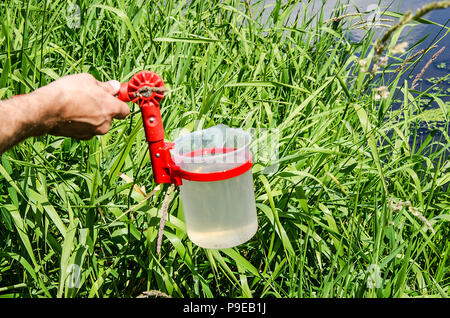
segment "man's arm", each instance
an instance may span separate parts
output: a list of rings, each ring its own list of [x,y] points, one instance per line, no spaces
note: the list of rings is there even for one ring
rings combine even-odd
[[[25,95],[6,101],[0,101],[0,154],[2,153],[14,145],[27,138],[33,136],[38,136],[43,129],[39,124],[39,120],[40,116],[38,108],[34,105],[33,100],[29,95]],[[29,105],[28,111],[25,105]]]
[[[120,85],[117,81],[99,82],[92,76],[88,74],[77,74],[64,77],[31,93],[8,100],[0,101],[0,154],[28,137],[39,136],[49,133],[55,135],[71,137],[84,140],[89,139],[96,135],[107,133],[110,127],[113,118],[124,119],[129,113],[129,106],[113,96],[118,92]]]

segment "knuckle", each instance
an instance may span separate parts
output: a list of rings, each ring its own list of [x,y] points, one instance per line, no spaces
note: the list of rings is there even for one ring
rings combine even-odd
[[[109,131],[110,125],[110,123],[105,123],[107,124],[104,124],[97,128],[96,133],[100,135],[104,135],[105,134]]]
[[[92,74],[85,72],[80,74],[82,74],[82,75],[88,78],[94,78],[94,76]]]
[[[94,76],[88,73],[81,73],[79,74],[82,79],[90,81],[94,81],[95,80]]]
[[[130,109],[127,104],[122,102],[122,106],[121,104],[122,108],[121,109],[123,110],[123,114],[127,116],[128,115],[130,114]]]

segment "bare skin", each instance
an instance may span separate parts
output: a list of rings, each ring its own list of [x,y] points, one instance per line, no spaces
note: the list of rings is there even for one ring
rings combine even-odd
[[[92,75],[83,73],[63,77],[26,95],[19,96],[10,100],[0,101],[0,154],[16,144],[29,137],[47,134],[70,137],[78,139],[87,140],[97,135],[102,135],[108,133],[113,118],[124,119],[130,112],[128,105],[115,97],[119,89],[120,83],[116,81],[104,82],[97,81]]]

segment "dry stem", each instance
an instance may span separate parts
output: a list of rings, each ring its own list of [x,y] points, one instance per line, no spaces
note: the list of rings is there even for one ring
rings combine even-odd
[[[422,49],[420,50],[411,56],[406,59],[405,60],[402,64],[402,65],[398,67],[395,71],[395,73],[397,73],[403,69],[405,68],[406,64],[414,59],[418,56],[426,51],[426,49]],[[433,46],[428,49],[432,49],[436,47],[436,45],[433,45]]]
[[[167,218],[167,214],[168,208],[170,201],[170,196],[174,189],[174,185],[171,185],[168,189],[165,195],[164,200],[162,204],[161,211],[162,213],[159,228],[157,242],[157,254],[161,253],[160,252],[162,241],[162,237],[166,219]]]
[[[413,20],[417,20],[429,12],[435,10],[440,9],[444,9],[450,7],[450,1],[443,1],[439,2],[433,2],[425,5],[417,10],[413,16],[411,11],[407,11],[400,20],[399,22],[386,31],[382,37],[378,38],[375,44],[375,54],[372,60],[372,66],[371,70],[372,76],[375,72],[374,67],[387,47],[388,40],[391,38],[392,34],[402,26]]]
[[[426,64],[422,69],[420,73],[416,76],[412,83],[411,88],[412,91],[417,85],[417,83],[424,73],[425,71],[436,59],[445,48],[445,46],[435,53],[432,57]]]

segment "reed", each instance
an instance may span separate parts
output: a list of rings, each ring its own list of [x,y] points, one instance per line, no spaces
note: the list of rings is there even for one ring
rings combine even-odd
[[[379,62],[396,27],[376,42],[370,30],[359,44],[348,41],[346,20],[354,17],[337,5],[338,18],[324,17],[321,9],[310,15],[307,10],[294,11],[295,1],[277,2],[267,21],[263,20],[263,2],[223,1],[138,1],[134,0],[78,1],[81,14],[79,24],[68,22],[68,1],[10,1],[0,3],[0,99],[27,92],[67,74],[87,71],[100,80],[128,81],[135,72],[149,68],[162,76],[168,91],[160,106],[168,140],[180,129],[191,131],[221,123],[234,127],[275,130],[279,133],[279,158],[270,162],[254,162],[253,174],[259,226],[256,236],[247,243],[228,250],[206,250],[193,245],[187,237],[182,206],[177,188],[168,196],[166,186],[154,184],[145,135],[137,108],[131,104],[132,114],[124,121],[114,121],[110,133],[85,141],[49,136],[29,139],[0,156],[0,297],[9,297],[427,297],[447,297],[449,292],[448,267],[449,205],[448,110],[440,95],[434,91],[418,92],[400,80],[408,68],[394,72],[389,63],[373,78],[358,60]],[[425,98],[441,106],[443,123],[434,132],[442,135],[441,141],[429,137],[419,143],[417,131]],[[400,20],[403,25],[436,7],[429,6],[415,14],[407,13]],[[394,202],[409,202],[411,208],[396,209]],[[383,98],[375,101],[372,92],[382,87]],[[269,164],[278,167],[272,175],[262,173]],[[392,98],[402,91],[403,101]],[[401,105],[394,112],[390,107],[396,102]],[[424,52],[414,63],[427,56]],[[398,66],[405,60],[398,56]]]

